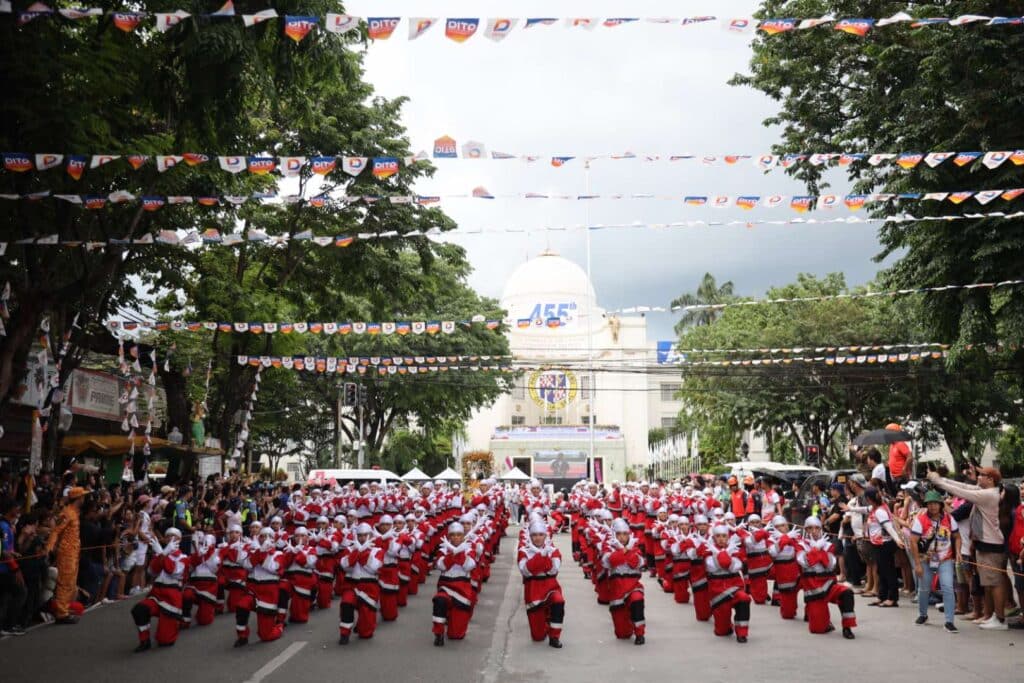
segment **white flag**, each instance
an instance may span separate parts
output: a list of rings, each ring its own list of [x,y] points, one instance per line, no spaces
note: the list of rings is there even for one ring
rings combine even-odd
[[[236,174],[246,169],[246,161],[245,157],[237,156],[218,156],[218,162],[221,169],[230,173]]]
[[[409,17],[409,40],[414,40],[421,36],[435,24],[438,18],[430,17]]]
[[[330,32],[337,34],[344,34],[350,31],[357,30],[359,25],[359,18],[354,16],[334,13],[328,13],[325,28]]]
[[[493,41],[498,42],[502,41],[511,33],[518,23],[518,19],[514,18],[489,18],[485,32],[485,36]]]
[[[268,9],[252,14],[243,14],[243,22],[245,27],[251,27],[266,20],[278,17],[278,13],[273,9]]]
[[[165,32],[185,19],[192,15],[189,13],[179,9],[171,13],[156,13],[156,29],[160,32]]]

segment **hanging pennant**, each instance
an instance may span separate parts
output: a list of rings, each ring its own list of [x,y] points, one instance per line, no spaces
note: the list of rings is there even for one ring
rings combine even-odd
[[[286,15],[284,25],[284,33],[290,38],[297,43],[302,41],[312,30],[318,23],[318,17],[314,16],[300,16]]]
[[[83,155],[70,155],[67,162],[66,169],[67,174],[74,180],[80,180],[87,166],[87,157]]]
[[[397,158],[393,157],[375,157],[372,163],[372,174],[379,179],[386,179],[398,173],[399,169],[399,163]]]
[[[501,42],[513,31],[518,22],[517,18],[492,18],[488,20],[485,32],[485,37],[495,42]]]
[[[244,27],[251,27],[270,19],[276,18],[279,16],[275,9],[267,9],[254,13],[256,14],[242,14]]]
[[[865,37],[871,30],[875,23],[875,19],[862,18],[857,19],[844,19],[837,22],[834,27],[834,30],[854,35],[861,37]]]
[[[327,13],[325,27],[329,32],[337,34],[345,34],[351,31],[359,30],[359,18],[345,14]]]
[[[414,40],[420,37],[436,23],[437,18],[425,17],[409,17],[409,40]]]
[[[146,16],[144,13],[130,12],[118,12],[112,14],[112,20],[115,26],[122,31],[128,33],[133,32],[141,23],[142,19]]]
[[[346,173],[353,176],[358,176],[366,167],[368,161],[368,157],[352,157],[346,156],[342,158],[342,170]]]
[[[272,157],[248,157],[247,166],[249,172],[256,175],[266,175],[272,172],[276,167],[276,160]]]
[[[369,38],[373,40],[386,40],[390,38],[400,21],[400,17],[369,17],[367,20]]]
[[[445,33],[446,37],[458,43],[463,43],[473,36],[477,31],[479,24],[479,18],[450,18],[446,20]]]
[[[33,165],[32,160],[27,154],[17,153],[3,153],[3,165],[5,170],[12,172],[21,173],[33,170]]]

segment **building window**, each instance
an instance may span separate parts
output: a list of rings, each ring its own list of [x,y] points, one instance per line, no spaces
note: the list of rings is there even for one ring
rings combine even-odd
[[[525,416],[519,415],[512,415],[511,418],[511,426],[518,426],[525,425]]]
[[[560,416],[545,416],[542,421],[542,424],[547,425],[561,425],[563,422],[563,418]]]
[[[512,390],[512,396],[513,400],[525,400],[525,380],[516,382]]]
[[[673,402],[678,401],[677,395],[680,390],[681,386],[679,383],[662,383],[660,386],[660,394],[662,402]]]
[[[590,425],[592,420],[593,420],[596,425],[596,416],[584,415],[581,419],[582,424],[586,425]]]
[[[580,395],[583,400],[591,400],[592,396],[591,387],[591,377],[589,374],[585,374],[580,377]]]
[[[287,467],[287,473],[294,477],[299,477],[301,474],[301,463],[288,463],[286,467]]]
[[[677,425],[677,417],[661,417],[661,427],[666,430],[674,429]]]

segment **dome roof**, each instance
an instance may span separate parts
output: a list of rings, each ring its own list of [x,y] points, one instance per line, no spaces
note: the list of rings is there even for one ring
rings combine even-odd
[[[520,265],[507,280],[501,299],[502,305],[507,308],[516,304],[552,303],[569,302],[577,304],[581,309],[596,305],[596,296],[592,285],[585,271],[575,263],[560,256],[552,250],[545,250],[536,257]]]

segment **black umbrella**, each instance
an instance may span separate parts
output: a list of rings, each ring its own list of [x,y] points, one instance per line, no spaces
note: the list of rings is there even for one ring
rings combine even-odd
[[[860,434],[854,441],[854,445],[859,446],[889,444],[914,440],[913,435],[904,430],[877,429]]]

